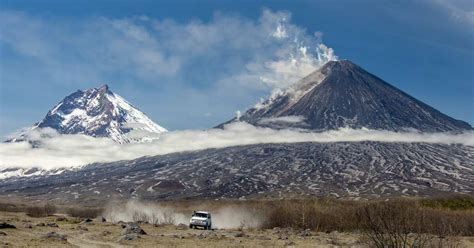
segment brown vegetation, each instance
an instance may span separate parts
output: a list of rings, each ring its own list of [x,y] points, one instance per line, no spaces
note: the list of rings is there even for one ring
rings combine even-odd
[[[267,221],[263,224],[265,228],[282,227],[288,227],[300,229],[304,229],[309,228],[316,231],[349,231],[358,230],[362,228],[368,229],[376,221],[386,222],[391,225],[402,225],[410,226],[410,231],[414,232],[416,231],[441,235],[463,235],[467,236],[474,235],[474,207],[461,210],[452,210],[449,208],[438,208],[428,207],[423,204],[424,200],[402,199],[391,199],[384,201],[379,200],[375,201],[354,201],[332,200],[311,199],[309,200],[283,200],[264,202],[263,209],[267,209],[268,216]],[[397,222],[410,221],[410,223],[397,223]],[[419,223],[415,226],[411,223]]]
[[[372,247],[457,247],[456,236],[474,236],[474,207],[468,203],[472,202],[472,198],[462,196],[462,199],[456,198],[430,200],[391,199],[386,201],[357,202],[351,201],[319,200],[288,200],[273,202],[267,220],[264,225],[265,228],[280,227],[288,227],[302,229],[309,228],[313,230],[326,232],[335,231],[352,231],[363,232],[364,240]],[[433,202],[437,203],[427,205]]]
[[[208,210],[216,214],[223,209],[238,210],[259,218],[262,229],[285,228],[296,230],[305,230],[309,229],[315,232],[330,233],[335,231],[361,234],[362,240],[371,247],[457,247],[459,236],[474,236],[474,198],[467,196],[453,196],[441,198],[415,199],[395,198],[383,200],[366,200],[308,199],[265,200],[260,199],[240,201],[236,200],[202,201],[187,200],[163,202],[151,207],[162,208],[159,215],[153,212],[146,214],[142,208],[137,208],[132,214],[133,221],[150,223],[156,225],[170,224],[175,222],[174,216],[175,212],[182,213],[186,216],[194,210]],[[81,208],[76,207],[64,209],[71,217],[94,218],[103,215],[103,208]],[[52,214],[55,208],[49,204],[42,207],[29,207],[26,212],[31,216],[44,216]],[[240,232],[254,226],[242,222]],[[16,210],[10,205],[3,205],[3,209]],[[232,219],[239,213],[232,212]]]
[[[4,203],[0,202],[0,211],[9,212],[25,212],[25,206],[20,206],[16,204],[10,203]]]
[[[444,210],[421,208],[415,201],[403,200],[394,200],[396,201],[384,202],[370,203],[357,210],[357,221],[369,244],[374,247],[446,247],[448,243],[446,238],[451,238],[457,236],[469,236],[473,234],[473,230],[474,216],[473,212],[452,212]],[[449,246],[453,245],[457,242],[449,242]]]
[[[57,209],[56,206],[50,203],[47,203],[42,206],[30,206],[26,208],[26,212],[29,216],[34,217],[44,217],[52,215],[55,213]]]
[[[68,208],[66,212],[69,216],[73,217],[86,218],[95,218],[101,215],[103,211],[103,209],[101,208],[84,208],[75,207],[71,208]]]

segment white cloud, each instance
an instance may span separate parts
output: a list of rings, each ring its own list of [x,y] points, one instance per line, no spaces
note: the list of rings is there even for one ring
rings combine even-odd
[[[434,0],[436,1],[432,1],[437,4],[441,7],[448,11],[452,19],[464,23],[471,25],[473,25],[474,23],[474,3],[470,0]]]
[[[139,80],[153,81],[160,84],[169,83],[173,84],[177,80],[182,80],[181,73],[190,73],[188,68],[206,63],[211,69],[213,65],[222,65],[214,81],[219,83],[222,79],[238,77],[247,82],[243,85],[258,84],[274,87],[288,84],[306,75],[323,63],[336,58],[331,49],[321,49],[321,33],[315,36],[311,35],[304,29],[291,23],[291,15],[287,12],[274,12],[265,9],[257,21],[239,16],[216,13],[209,23],[198,20],[181,23],[168,19],[162,20],[141,16],[117,19],[105,18],[86,18],[78,20],[49,19],[12,11],[0,11],[1,42],[23,56],[36,59],[47,66],[40,68],[53,74],[58,72],[78,74],[95,72],[94,80],[114,82],[109,74],[118,73],[125,73]],[[160,78],[167,78],[171,80],[156,80]],[[64,75],[59,73],[58,81]],[[85,80],[84,75],[80,79]]]
[[[161,134],[160,139],[148,143],[119,145],[105,138],[94,138],[82,135],[61,135],[50,129],[37,130],[30,133],[29,139],[39,144],[39,148],[33,148],[28,142],[6,143],[0,143],[0,167],[18,167],[25,168],[38,167],[47,169],[78,166],[94,162],[107,162],[132,159],[144,156],[160,155],[178,152],[243,145],[266,143],[323,142],[350,142],[369,141],[392,142],[419,142],[453,144],[474,145],[474,131],[461,134],[404,132],[400,133],[385,131],[361,129],[342,129],[320,133],[302,132],[294,130],[274,130],[266,128],[256,127],[246,123],[239,122],[227,125],[224,129],[194,130],[174,131]]]

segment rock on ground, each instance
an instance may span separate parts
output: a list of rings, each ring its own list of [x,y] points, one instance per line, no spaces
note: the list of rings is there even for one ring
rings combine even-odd
[[[48,233],[43,237],[50,239],[55,239],[63,241],[67,241],[67,237],[66,235],[54,232],[50,232]]]
[[[187,225],[180,223],[180,224],[176,226],[176,230],[185,230],[189,228]]]
[[[134,240],[140,238],[140,236],[138,234],[134,233],[128,233],[130,234],[126,234],[121,237],[119,241],[126,240]]]
[[[133,222],[128,222],[130,223],[126,223],[122,224],[122,228],[124,228],[123,233],[121,234],[125,235],[133,233],[141,235],[145,235],[147,234],[137,223]]]
[[[5,229],[9,228],[12,229],[17,228],[13,225],[5,222],[0,222],[0,229]]]
[[[48,223],[47,226],[52,227],[59,227],[56,223],[52,222],[50,223]]]

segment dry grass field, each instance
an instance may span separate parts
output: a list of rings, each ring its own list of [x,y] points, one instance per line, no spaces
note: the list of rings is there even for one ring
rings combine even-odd
[[[16,229],[1,229],[6,235],[0,235],[0,246],[7,247],[335,247],[339,246],[348,247],[364,247],[359,240],[359,236],[355,234],[334,232],[330,233],[300,232],[289,229],[246,229],[242,230],[236,229],[215,230],[211,231],[196,229],[190,229],[186,226],[164,225],[157,226],[150,224],[140,224],[141,228],[147,233],[134,240],[120,240],[123,236],[123,229],[120,224],[114,223],[102,222],[95,220],[88,223],[79,223],[80,219],[70,218],[64,221],[58,221],[56,216],[33,218],[23,213],[0,212],[0,219],[16,226]],[[53,237],[45,237],[50,232],[66,235],[65,240]],[[38,226],[39,223],[56,223],[59,227]]]
[[[139,202],[116,203],[92,208],[85,208],[77,206],[56,206],[51,203],[23,204],[0,203],[0,228],[3,222],[17,227],[0,229],[0,247],[438,247],[474,247],[474,202],[472,198],[461,198],[430,199],[419,200],[393,199],[389,201],[351,201],[319,199],[267,200],[241,201],[236,200],[220,201],[204,201],[197,204],[193,201],[165,202],[159,204]],[[192,210],[210,210],[213,214],[213,230],[188,229],[187,223]]]

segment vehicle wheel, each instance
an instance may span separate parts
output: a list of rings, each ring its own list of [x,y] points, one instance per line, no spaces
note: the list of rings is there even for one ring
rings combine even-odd
[[[193,227],[193,225],[189,225],[189,228],[192,229]]]

